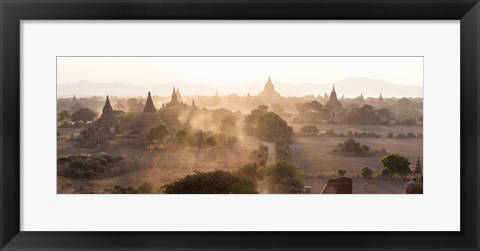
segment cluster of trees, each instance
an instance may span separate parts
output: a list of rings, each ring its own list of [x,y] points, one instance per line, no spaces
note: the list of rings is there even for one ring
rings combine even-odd
[[[57,122],[64,126],[69,125],[70,121],[71,122],[75,123],[72,125],[79,126],[84,125],[95,120],[98,116],[98,113],[91,110],[92,109],[86,108],[82,108],[77,110],[71,114],[67,111],[64,110],[57,114]]]
[[[393,114],[386,108],[382,108],[377,110],[372,107],[374,106],[368,105],[364,105],[363,107],[359,108],[352,109],[348,114],[345,119],[345,123],[355,124],[359,124],[363,125],[370,124],[378,125],[385,124],[391,124],[394,119]]]
[[[342,132],[339,133],[332,129],[331,129],[320,135],[322,136],[331,137],[346,137],[367,138],[378,138],[382,137],[382,136],[374,132],[361,132],[353,131],[355,132],[350,131],[346,134]],[[311,136],[317,136],[320,132],[318,128],[314,125],[306,125],[301,128],[300,132],[304,135]]]
[[[265,166],[268,160],[269,152],[269,150],[267,146],[263,145],[259,145],[258,149],[255,150],[250,153],[249,158],[251,162],[256,164],[260,166]]]
[[[388,133],[387,136],[389,138],[401,138],[399,139],[406,138],[422,138],[423,136],[423,134],[419,133],[416,134],[412,132],[410,132],[406,134],[404,133],[399,133],[396,135],[395,135],[392,133]]]
[[[385,178],[393,178],[397,177],[405,179],[408,175],[412,173],[410,167],[410,162],[408,158],[399,154],[395,154],[391,153],[392,154],[386,154],[381,160],[383,168],[377,175]],[[369,167],[365,166],[360,170],[360,176],[366,179],[372,178],[375,174]],[[338,176],[344,177],[348,171],[340,167],[337,171]],[[323,177],[322,175],[318,175],[318,177]]]
[[[258,193],[255,175],[256,171],[255,169],[251,170],[253,166],[250,165],[236,172],[229,172],[221,170],[218,170],[210,172],[204,172],[196,171],[194,174],[186,176],[178,180],[164,186],[164,192],[167,194],[253,194]]]
[[[390,124],[401,125],[417,125],[419,120],[423,119],[420,113],[415,111],[411,111],[407,109],[400,109],[397,115],[392,113],[390,109],[386,107],[376,109],[371,105],[366,104],[362,106],[352,106],[348,109],[342,108],[345,114],[344,118],[340,122],[342,123],[368,125],[366,124],[377,125],[386,125]],[[318,101],[309,101],[311,102],[300,103],[295,106],[298,113],[293,120],[294,123],[308,123],[312,124],[327,123],[333,123],[332,116],[335,112],[331,110],[332,109],[326,106],[322,106]],[[408,99],[403,98],[398,101],[403,104],[399,107],[405,107],[405,99],[408,103]]]
[[[293,129],[280,116],[273,112],[268,112],[268,107],[264,105],[260,105],[257,109],[252,110],[244,119],[245,124],[244,131],[247,135],[254,135],[260,139],[263,140],[272,142],[279,138],[284,137],[289,137],[293,135]]]
[[[330,111],[319,103],[318,101],[310,101],[312,102],[301,103],[297,104],[296,107],[298,114],[293,120],[294,123],[315,123],[313,124],[323,123],[323,121],[330,119]]]
[[[342,143],[338,143],[333,152],[337,153],[346,154],[365,155],[370,154],[370,149],[371,148],[366,145],[362,145],[358,142],[351,138]]]
[[[100,155],[84,156],[77,156],[64,163],[59,163],[58,175],[63,177],[74,178],[94,178],[100,175],[102,175],[108,172],[111,166],[121,160],[121,158],[113,158],[109,155],[105,154]]]
[[[215,146],[220,145],[230,148],[235,147],[238,140],[236,136],[231,136],[221,133],[215,133],[211,131],[195,130],[197,131],[189,131],[185,129],[181,129],[177,130],[174,134],[170,135],[167,126],[164,124],[160,124],[149,129],[146,133],[146,137],[151,144],[165,145],[163,144],[175,144],[183,147],[188,145],[197,149],[202,149]]]

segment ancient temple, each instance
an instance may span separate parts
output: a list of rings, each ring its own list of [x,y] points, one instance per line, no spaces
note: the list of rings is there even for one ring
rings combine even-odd
[[[171,96],[171,101],[164,106],[168,106],[166,107],[170,106],[176,106],[181,104],[181,102],[179,101],[175,87],[173,87],[173,92]]]
[[[102,110],[102,113],[100,117],[96,122],[96,125],[103,131],[108,131],[112,133],[116,131],[116,127],[118,126],[119,122],[118,118],[115,116],[114,111],[110,103],[109,98],[107,95],[105,104]]]
[[[259,93],[259,97],[261,97],[271,99],[276,99],[281,98],[281,95],[276,91],[273,83],[270,77],[271,76],[269,76],[267,81],[262,92]]]
[[[151,98],[151,94],[149,91],[148,94],[147,98],[143,111],[143,113],[155,113],[157,111],[153,103],[152,96]]]
[[[423,168],[421,163],[420,156],[418,156],[417,159],[414,171],[414,174],[422,174],[423,172]]]
[[[379,102],[383,102],[383,100],[384,102],[381,92],[378,100]]]
[[[341,107],[342,106],[340,102],[338,101],[337,96],[335,89],[335,86],[333,86],[331,94],[329,99],[325,105],[328,108],[333,108],[339,106]]]
[[[157,110],[153,102],[150,91],[148,93],[147,98],[144,106],[143,111],[139,118],[139,120],[135,124],[134,132],[136,132],[136,134],[143,132],[156,125],[160,123],[161,123],[161,121],[157,114]]]
[[[332,121],[333,120],[338,122],[342,120],[344,117],[346,113],[341,103],[337,98],[337,94],[335,90],[335,86],[333,86],[332,91],[330,94],[329,100],[326,102],[325,107],[330,113]]]
[[[179,103],[183,103],[183,99],[179,91],[179,88],[177,88],[176,93],[177,99]]]

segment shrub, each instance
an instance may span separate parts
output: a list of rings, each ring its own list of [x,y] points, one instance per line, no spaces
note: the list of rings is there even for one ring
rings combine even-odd
[[[306,125],[302,127],[301,130],[302,133],[310,136],[316,136],[319,132],[318,128],[314,125]]]
[[[370,178],[373,174],[372,170],[369,168],[365,166],[365,167],[362,168],[361,173],[362,177],[365,178]]]
[[[178,130],[175,134],[175,138],[177,142],[177,143],[182,144],[184,144],[185,143],[188,136],[188,132],[185,130],[182,129]]]
[[[347,171],[344,169],[341,168],[337,170],[337,172],[340,177],[344,177],[345,176]]]
[[[269,152],[269,148],[264,145],[259,145],[258,149],[251,152],[249,156],[250,161],[257,164],[261,166],[263,166],[267,163]]]
[[[337,134],[333,129],[329,129],[331,130],[326,131],[324,135],[325,136],[332,137],[336,137],[337,135]]]
[[[334,152],[350,154],[365,155],[369,154],[370,152],[370,148],[366,145],[362,145],[354,140],[355,139],[349,139],[342,143],[338,143],[335,149],[334,148]]]
[[[147,131],[146,138],[151,142],[157,141],[162,142],[164,138],[168,135],[168,131],[166,125],[162,124],[156,126],[151,128]]]
[[[298,168],[292,163],[287,161],[277,161],[265,169],[265,175],[267,179],[267,187],[270,192],[275,193],[291,193],[296,190],[303,188],[303,179]]]

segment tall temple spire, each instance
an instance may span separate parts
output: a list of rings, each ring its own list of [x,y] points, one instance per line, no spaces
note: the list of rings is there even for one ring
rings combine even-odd
[[[273,83],[270,76],[269,76],[267,81],[264,87],[264,89],[259,95],[266,98],[281,98],[281,95],[276,91]]]
[[[111,105],[109,100],[109,96],[107,95],[105,104],[102,110],[102,116],[104,113],[113,112],[113,109]]]
[[[417,159],[414,171],[414,174],[421,174],[423,171],[422,165],[421,163],[420,156],[418,156]]]
[[[381,93],[380,92],[379,101],[382,102],[383,102],[383,98]]]
[[[155,113],[156,111],[156,109],[153,103],[152,96],[151,98],[151,94],[149,91],[148,94],[147,98],[143,111],[143,113]]]
[[[173,87],[173,92],[171,96],[171,101],[167,104],[168,106],[173,105],[179,105],[180,103],[178,99],[178,98],[175,87]]]
[[[72,99],[73,102],[77,101],[77,99],[75,95],[74,95]]]
[[[335,86],[333,85],[332,91],[330,95],[330,99],[329,101],[334,103],[338,102],[337,95],[335,90]]]
[[[179,91],[179,88],[177,88],[176,90],[177,100],[180,102],[178,103],[183,103],[183,100],[181,95]]]
[[[194,99],[193,100],[191,105],[194,109],[196,106]]]
[[[114,125],[119,123],[118,119],[117,118],[114,114],[113,109],[110,103],[109,98],[107,95],[106,99],[105,104],[102,110],[102,113],[100,117],[97,121],[98,124],[105,127],[105,125],[108,129],[108,126]]]

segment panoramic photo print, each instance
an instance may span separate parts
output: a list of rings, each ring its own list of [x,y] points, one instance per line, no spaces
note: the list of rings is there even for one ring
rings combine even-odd
[[[57,57],[57,194],[423,194],[423,57],[153,57]]]

